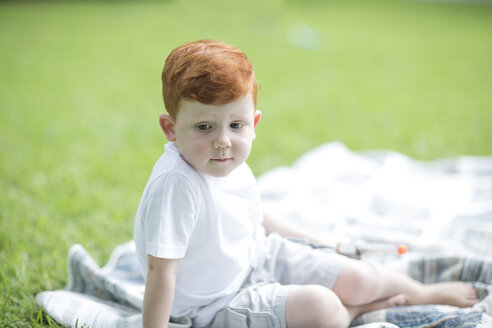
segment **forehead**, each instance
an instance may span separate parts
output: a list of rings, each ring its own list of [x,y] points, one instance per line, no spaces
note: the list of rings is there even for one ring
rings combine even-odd
[[[183,120],[216,119],[233,117],[234,118],[238,117],[243,118],[249,118],[254,116],[254,105],[251,93],[229,103],[221,105],[205,104],[195,101],[185,100],[181,101],[178,113],[176,119]]]

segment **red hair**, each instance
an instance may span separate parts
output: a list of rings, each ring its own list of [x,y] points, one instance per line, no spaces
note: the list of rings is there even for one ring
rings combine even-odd
[[[166,60],[162,75],[162,83],[164,103],[168,114],[175,119],[179,108],[179,103],[182,99],[189,100],[194,100],[204,104],[215,104],[220,105],[228,103],[246,95],[250,91],[256,108],[257,90],[257,84],[254,74],[254,69],[244,53],[235,47],[218,41],[210,40],[200,40],[185,44],[173,50]]]

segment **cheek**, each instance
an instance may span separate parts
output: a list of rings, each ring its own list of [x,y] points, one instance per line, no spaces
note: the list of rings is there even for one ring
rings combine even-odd
[[[203,138],[198,139],[194,138],[195,139],[190,140],[188,144],[188,148],[192,153],[193,155],[198,156],[207,156],[209,152],[209,143]]]
[[[252,143],[250,139],[246,138],[242,138],[236,142],[235,146],[236,150],[240,152],[243,156],[247,157],[249,155],[252,145]]]
[[[180,150],[184,153],[189,156],[195,156],[202,153],[203,152],[205,147],[205,143],[203,139],[202,138],[198,138],[191,134],[182,133],[184,134],[177,135],[177,140],[176,142]]]

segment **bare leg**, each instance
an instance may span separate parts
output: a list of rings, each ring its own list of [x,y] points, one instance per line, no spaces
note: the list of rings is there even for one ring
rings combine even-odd
[[[397,294],[404,294],[408,296],[409,304],[442,304],[463,307],[468,307],[473,305],[478,302],[476,291],[470,285],[460,282],[451,282],[431,284],[423,284],[416,281],[403,274],[386,269],[380,266],[369,264],[365,262],[348,259],[341,271],[333,288],[333,290],[345,304],[354,305],[366,304],[381,299],[385,299]]]
[[[394,306],[407,304],[407,299],[405,295],[397,295],[389,298],[358,306],[345,306],[335,294],[327,288],[317,285],[307,285],[303,286],[295,285],[291,285],[289,289],[286,302],[286,320],[288,328],[323,327],[348,327],[351,321],[360,314]]]
[[[352,320],[358,316],[365,313],[379,310],[395,306],[408,305],[408,297],[403,294],[400,294],[384,299],[372,302],[367,304],[356,306],[345,306],[351,315]]]

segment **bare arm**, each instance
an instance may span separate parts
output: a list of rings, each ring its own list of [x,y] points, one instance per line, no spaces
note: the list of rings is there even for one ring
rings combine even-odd
[[[263,224],[267,235],[273,232],[275,232],[284,237],[296,238],[300,239],[304,239],[314,244],[323,245],[327,245],[327,242],[323,238],[312,233],[306,231],[301,228],[294,225],[287,221],[276,218],[265,211]]]
[[[146,282],[143,306],[143,326],[146,328],[163,327],[167,327],[169,322],[171,309],[174,295],[176,272],[179,264],[179,259],[168,259],[158,258],[148,255],[148,270]]]

